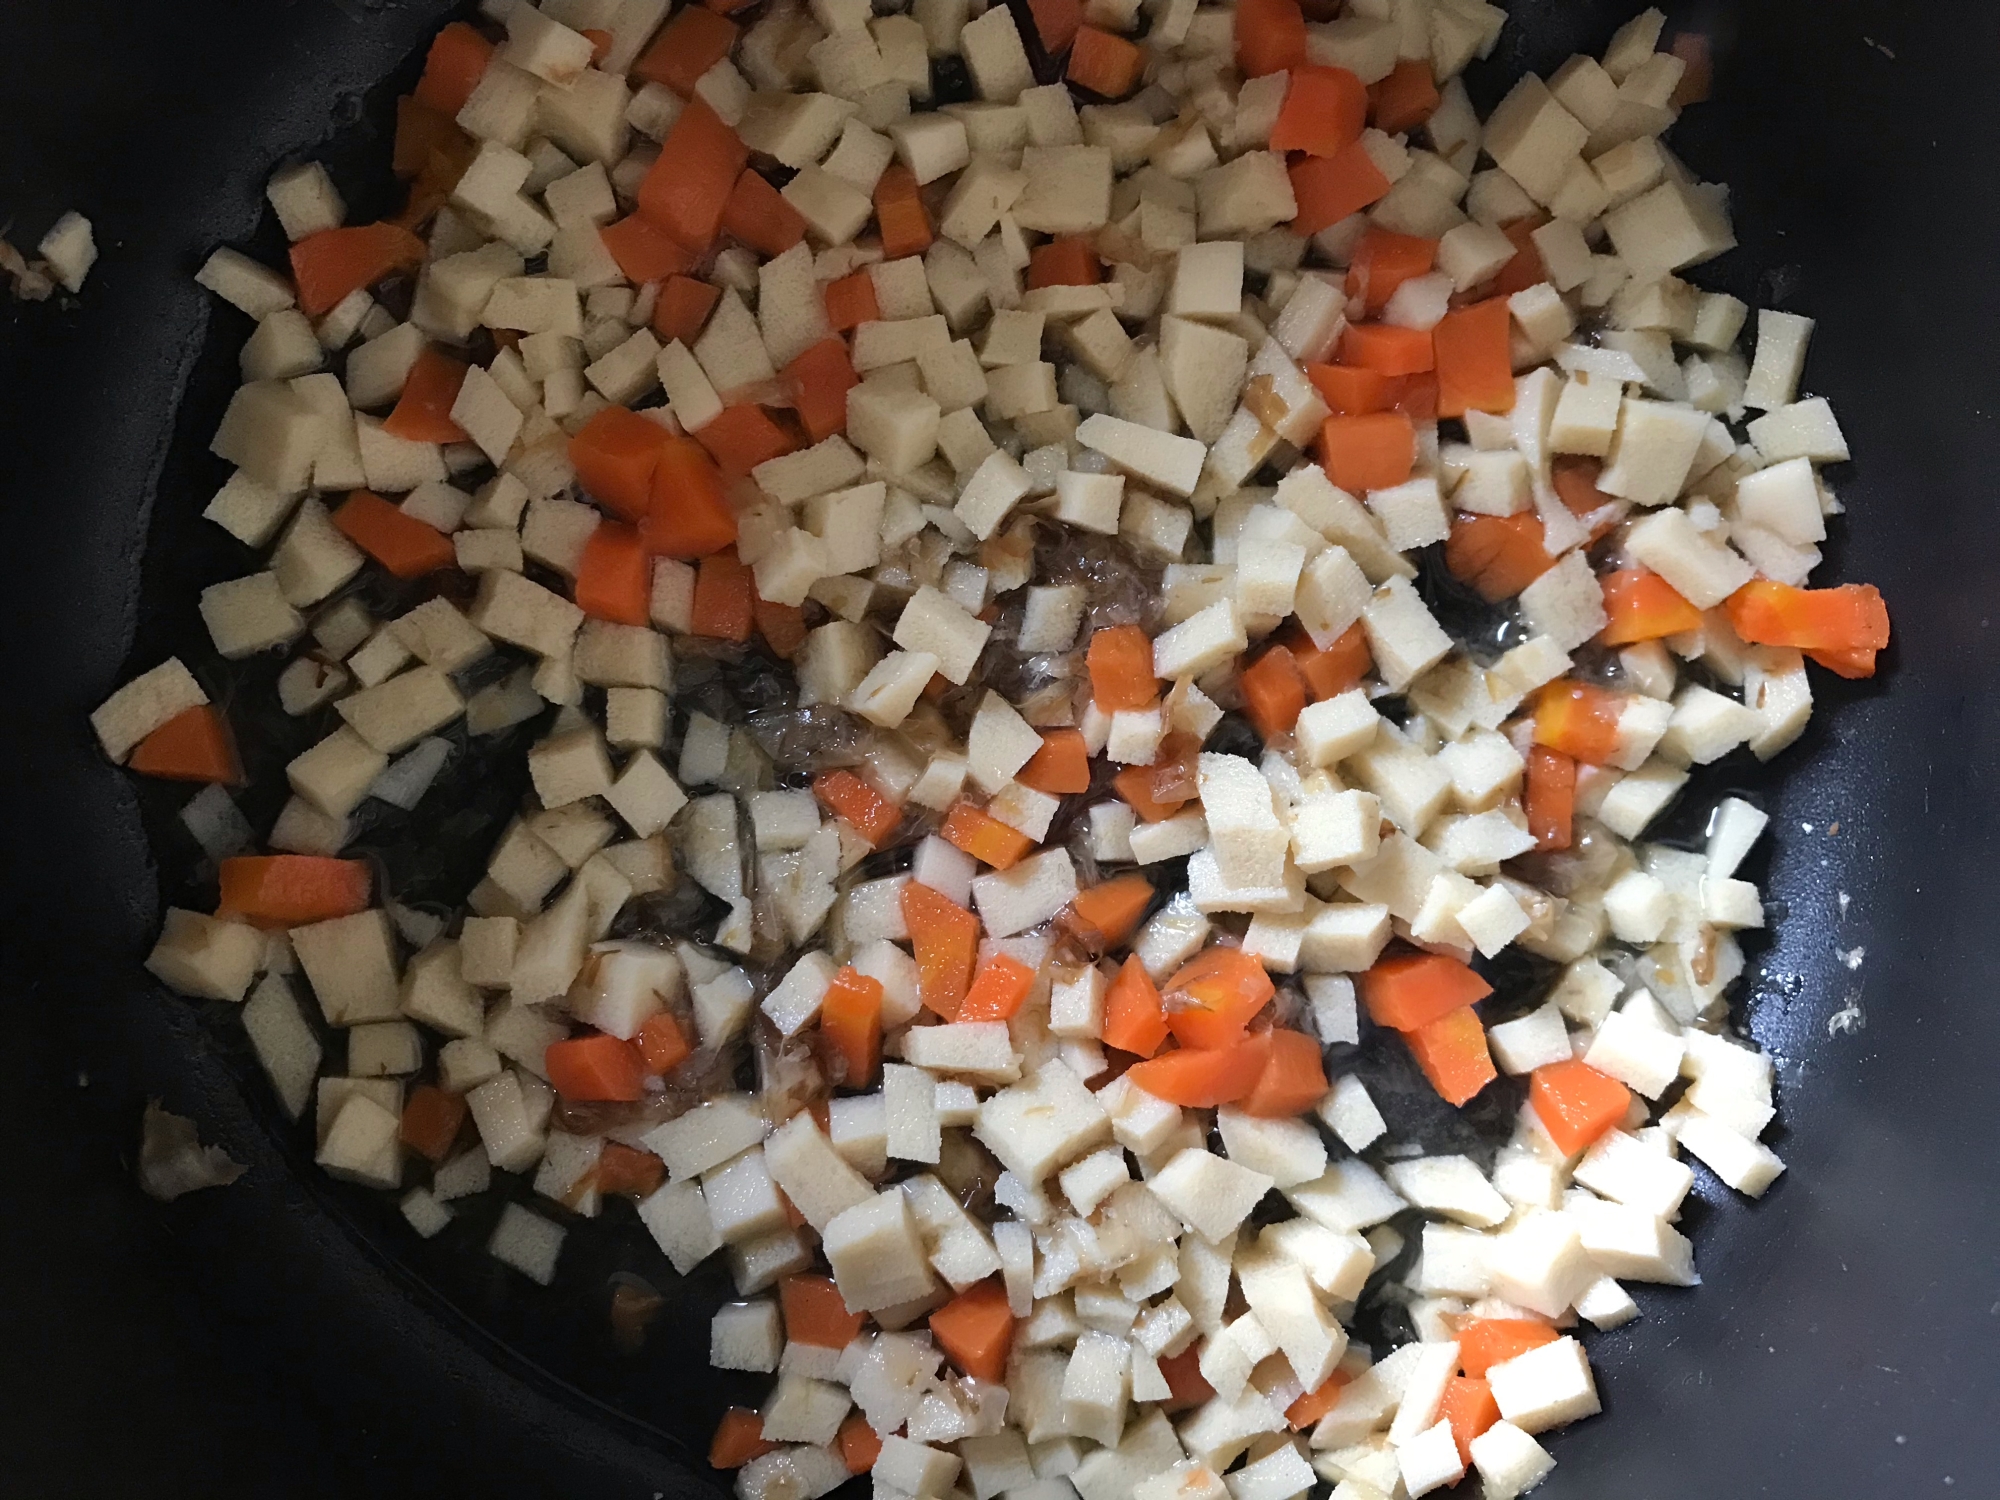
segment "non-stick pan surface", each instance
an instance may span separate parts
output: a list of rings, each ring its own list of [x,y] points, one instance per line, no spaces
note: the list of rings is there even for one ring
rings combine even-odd
[[[0,1426],[6,1493],[28,1496],[691,1495],[710,1492],[697,1449],[731,1387],[706,1367],[705,1306],[722,1291],[714,1272],[684,1289],[638,1245],[574,1239],[555,1291],[540,1293],[460,1245],[418,1246],[383,1204],[301,1168],[305,1153],[196,1010],[146,984],[138,967],[174,869],[154,867],[139,789],[96,756],[83,716],[129,670],[196,641],[194,588],[245,567],[196,518],[220,471],[206,453],[245,327],[189,280],[217,242],[275,249],[260,186],[281,157],[326,150],[353,202],[383,191],[381,122],[447,5],[356,0],[17,0],[0,14],[0,212],[29,246],[65,207],[92,217],[104,256],[78,301],[0,309],[0,790],[5,909],[0,918]],[[1833,399],[1860,462],[1835,480],[1850,510],[1831,549],[1838,571],[1883,586],[1899,632],[1883,681],[1856,689],[1816,676],[1821,712],[1775,778],[1728,770],[1776,813],[1767,891],[1786,911],[1743,994],[1756,1035],[1779,1057],[1786,1177],[1761,1205],[1742,1204],[1703,1173],[1690,1217],[1706,1286],[1692,1293],[1641,1290],[1642,1320],[1592,1343],[1609,1414],[1557,1439],[1550,1498],[2000,1493],[2000,1201],[1993,1147],[2000,1024],[1992,993],[1995,941],[1996,526],[2000,209],[1988,184],[2000,141],[1991,77],[2000,13],[1968,3],[1892,7],[1847,0],[1760,0],[1671,15],[1716,37],[1717,100],[1688,113],[1674,144],[1700,172],[1732,184],[1743,247],[1700,278],[1820,318],[1807,385]],[[130,1177],[141,1100],[161,1095],[251,1167],[234,1187],[154,1206]],[[1627,3],[1523,2],[1487,78],[1601,46]],[[618,1356],[602,1325],[606,1277],[623,1268],[673,1291],[645,1356]]]

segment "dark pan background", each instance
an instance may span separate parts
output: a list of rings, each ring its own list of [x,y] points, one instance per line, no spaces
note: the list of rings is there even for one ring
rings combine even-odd
[[[196,517],[221,472],[205,452],[247,326],[189,279],[217,242],[276,249],[260,189],[275,162],[331,142],[340,183],[362,207],[387,148],[369,135],[450,6],[431,0],[5,0],[0,5],[0,219],[29,247],[66,207],[93,218],[103,255],[80,301],[0,308],[0,665],[0,1141],[0,1492],[42,1498],[403,1494],[646,1497],[710,1492],[683,1464],[733,1390],[706,1367],[704,1298],[720,1294],[716,1269],[670,1311],[642,1360],[616,1357],[602,1331],[604,1277],[625,1265],[672,1284],[643,1248],[573,1238],[555,1293],[540,1294],[464,1247],[419,1246],[382,1203],[298,1170],[299,1144],[211,1044],[195,1010],[147,985],[139,969],[161,899],[133,784],[98,758],[83,716],[122,678],[187,638],[193,588],[231,570]],[[1780,1059],[1785,1179],[1753,1208],[1702,1176],[1694,1222],[1703,1290],[1641,1293],[1643,1320],[1591,1343],[1610,1416],[1558,1437],[1549,1499],[2000,1494],[2000,1207],[1995,1157],[1994,873],[1995,476],[2000,474],[1995,94],[2000,12],[1959,0],[1925,6],[1760,0],[1672,11],[1672,24],[1717,37],[1717,101],[1690,111],[1673,143],[1699,171],[1732,184],[1743,248],[1698,279],[1820,318],[1806,386],[1833,399],[1860,462],[1835,479],[1851,510],[1829,550],[1838,576],[1878,581],[1897,623],[1885,683],[1848,689],[1816,674],[1822,708],[1777,791],[1768,894],[1789,910],[1746,990],[1755,1033]],[[241,1184],[161,1207],[140,1196],[129,1171],[144,1097],[162,1096],[251,1166]],[[1600,49],[1629,3],[1533,0],[1516,7],[1495,71]],[[1854,1004],[1862,1027],[1831,1036],[1828,1017]]]

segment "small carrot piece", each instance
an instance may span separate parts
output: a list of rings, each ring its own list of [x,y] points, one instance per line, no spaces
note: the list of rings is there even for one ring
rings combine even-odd
[[[1449,312],[1431,331],[1439,391],[1438,415],[1458,418],[1471,411],[1499,413],[1513,410],[1516,392],[1510,354],[1511,318],[1507,299],[1496,297]]]
[[[980,927],[977,916],[933,889],[913,881],[903,887],[901,905],[912,940],[919,976],[919,991],[924,1006],[949,1021],[955,1018],[972,980]]]
[[[1459,1328],[1460,1368],[1468,1379],[1484,1379],[1492,1367],[1556,1341],[1560,1335],[1551,1327],[1528,1319],[1508,1318],[1483,1318],[1470,1321]]]
[[[1446,543],[1445,560],[1448,571],[1490,603],[1512,598],[1556,564],[1545,550],[1543,522],[1530,510],[1509,517],[1456,514]]]
[[[1302,151],[1313,157],[1332,158],[1360,140],[1367,123],[1369,89],[1353,72],[1338,66],[1308,65],[1292,71],[1286,96],[1270,135],[1269,145],[1273,151]]]
[[[1015,1326],[1006,1291],[999,1277],[992,1277],[972,1285],[929,1316],[928,1323],[934,1338],[950,1359],[967,1374],[981,1380],[996,1382],[1004,1379]]]
[[[880,320],[881,313],[872,277],[865,268],[825,285],[823,297],[829,324],[838,333],[848,332],[863,323]]]
[[[1234,32],[1238,70],[1245,80],[1299,68],[1307,63],[1307,37],[1304,15],[1298,0],[1240,0],[1236,9]]]
[[[1352,366],[1309,363],[1305,368],[1306,374],[1333,414],[1343,416],[1358,416],[1382,411],[1388,408],[1388,378],[1376,371]]]
[[[614,514],[628,521],[640,521],[649,511],[654,471],[670,435],[658,424],[621,406],[606,406],[568,441],[568,456],[584,492]]]
[[[1558,497],[1573,514],[1584,516],[1612,502],[1614,498],[1599,489],[1596,483],[1602,472],[1602,462],[1595,458],[1576,456],[1558,456],[1552,462],[1552,481]]]
[[[860,1332],[867,1314],[850,1312],[835,1282],[829,1277],[810,1274],[795,1274],[782,1277],[777,1283],[786,1341],[823,1348],[844,1349]]]
[[[1659,575],[1637,566],[1606,574],[1600,579],[1609,622],[1601,638],[1606,646],[1620,646],[1657,639],[1700,629],[1702,614]]]
[[[212,704],[192,706],[153,730],[133,750],[125,764],[136,773],[159,779],[239,786],[243,780],[242,768],[226,721]]]
[[[1253,664],[1239,674],[1238,683],[1244,698],[1244,711],[1262,739],[1268,742],[1281,736],[1291,734],[1308,700],[1307,685],[1290,651],[1282,645],[1274,645],[1262,653]]]
[[[861,1412],[851,1412],[841,1423],[836,1439],[843,1463],[849,1473],[856,1476],[868,1473],[878,1460],[883,1444],[880,1436]]]
[[[1429,119],[1441,102],[1429,59],[1407,59],[1398,63],[1392,71],[1368,90],[1372,105],[1375,128],[1393,136],[1412,131]]]
[[[1284,643],[1315,701],[1322,701],[1350,690],[1363,680],[1374,664],[1364,628],[1357,622],[1322,651],[1301,628],[1286,636]]]
[[[650,622],[651,558],[636,527],[608,520],[600,522],[587,541],[580,561],[574,587],[575,604],[588,616],[624,625],[645,626]]]
[[[1268,1060],[1269,1046],[1265,1037],[1249,1037],[1231,1046],[1218,1049],[1181,1048],[1134,1064],[1125,1075],[1134,1086],[1162,1101],[1188,1108],[1211,1108],[1239,1101],[1254,1088]]]
[[[414,90],[415,99],[448,118],[456,117],[482,79],[494,52],[494,46],[479,32],[465,21],[453,21],[445,26],[433,40],[426,57],[424,71]]]
[[[776,604],[757,595],[752,603],[757,630],[773,653],[783,660],[790,660],[804,641],[807,631],[802,607]]]
[[[1302,156],[1293,159],[1287,169],[1298,210],[1290,226],[1293,233],[1309,237],[1373,205],[1387,195],[1393,186],[1358,139],[1332,156]]]
[[[957,1020],[963,1022],[1011,1020],[1034,987],[1037,972],[1008,954],[1000,953],[979,968],[957,1014]]]
[[[818,342],[797,356],[783,371],[794,400],[794,408],[811,441],[817,443],[847,428],[847,394],[859,381],[844,341],[836,336]]]
[[[1575,1059],[1543,1066],[1530,1075],[1529,1101],[1541,1123],[1560,1150],[1573,1155],[1587,1149],[1625,1117],[1633,1096],[1624,1084]]]
[[[663,344],[678,341],[691,346],[695,342],[720,298],[720,288],[685,275],[677,274],[668,276],[657,297],[650,325]]]
[[[1075,38],[1081,25],[1083,10],[1082,0],[1029,0],[1029,9],[1045,53],[1050,58],[1059,57]]]
[[[468,140],[451,115],[429,106],[414,95],[398,97],[395,133],[392,148],[392,170],[400,179],[418,177],[430,163],[434,153],[452,153]]]
[[[1372,370],[1390,377],[1427,373],[1435,368],[1435,348],[1431,335],[1422,331],[1389,324],[1351,324],[1341,333],[1340,356],[1342,363]]]
[[[708,1457],[711,1467],[722,1470],[739,1469],[754,1459],[774,1451],[778,1445],[764,1439],[762,1435],[762,1418],[759,1412],[732,1406],[724,1415],[712,1439]]]
[[[1155,1055],[1169,1034],[1161,996],[1139,958],[1133,955],[1128,957],[1107,991],[1101,1041],[1107,1046],[1145,1059]]]
[[[1010,869],[1034,847],[1034,841],[1025,834],[962,799],[952,805],[939,835],[968,854],[997,870]]]
[[[1530,833],[1536,838],[1536,849],[1546,852],[1568,849],[1572,845],[1576,781],[1576,762],[1572,757],[1545,746],[1531,746],[1525,776],[1524,808]]]
[[[756,169],[746,167],[738,178],[725,205],[721,222],[722,230],[765,257],[773,259],[804,240],[807,226],[803,215]]]
[[[1352,250],[1346,287],[1350,297],[1363,297],[1369,313],[1381,312],[1402,282],[1428,274],[1434,269],[1439,242],[1426,237],[1407,235],[1371,226]]]
[[[601,241],[627,279],[639,284],[662,281],[693,269],[698,256],[663,227],[641,213],[630,215],[599,230]]]
[[[754,625],[754,582],[750,569],[741,563],[732,547],[700,559],[691,612],[692,634],[740,643],[749,641]]]
[[[663,1161],[652,1152],[607,1139],[604,1145],[594,1172],[595,1185],[602,1194],[642,1199],[648,1197],[664,1183],[666,1173]]]
[[[353,292],[369,287],[400,270],[413,270],[425,261],[426,244],[410,231],[393,223],[377,223],[328,229],[307,236],[290,246],[290,257],[300,309],[310,318],[322,317]]]
[[[1081,793],[1089,790],[1091,777],[1087,749],[1081,731],[1071,728],[1042,730],[1042,747],[1016,774],[1015,780],[1032,789],[1056,796]]]
[[[704,253],[716,238],[724,208],[748,157],[747,149],[732,127],[723,122],[703,98],[691,97],[662,144],[660,156],[641,183],[638,195],[639,210],[687,249]]]
[[[1328,1087],[1319,1043],[1301,1032],[1278,1027],[1269,1033],[1269,1056],[1255,1084],[1238,1106],[1247,1114],[1262,1118],[1292,1118],[1309,1110],[1327,1095]]]
[[[1405,1040],[1425,1075],[1439,1095],[1455,1107],[1463,1106],[1497,1077],[1484,1028],[1472,1006],[1467,1005],[1405,1033]]]
[[[874,847],[881,848],[901,825],[903,815],[901,807],[860,776],[848,770],[834,770],[820,774],[812,783],[812,790],[820,802],[848,824]]]
[[[796,446],[789,435],[758,405],[746,403],[728,407],[694,434],[697,442],[712,456],[725,476],[734,479],[746,478],[759,464],[793,451]]]
[[[1162,821],[1177,814],[1195,796],[1191,790],[1186,796],[1161,798],[1155,795],[1156,783],[1152,767],[1130,767],[1114,776],[1111,783],[1114,793],[1130,805],[1142,820],[1149,823]]]
[[[1748,643],[1796,648],[1846,678],[1865,678],[1874,675],[1876,654],[1890,643],[1891,627],[1886,605],[1874,585],[1853,585],[1807,590],[1760,578],[1746,585],[1724,602],[1735,631]]]
[[[1516,247],[1516,255],[1496,275],[1488,290],[1491,296],[1508,296],[1548,280],[1547,271],[1532,237],[1533,232],[1548,222],[1547,216],[1538,214],[1532,217],[1500,226],[1503,232]]]
[[[543,1057],[547,1080],[561,1097],[575,1101],[628,1102],[644,1097],[644,1066],[637,1048],[620,1038],[601,1033],[550,1043]]]
[[[1100,710],[1106,713],[1148,707],[1156,700],[1158,679],[1155,674],[1152,642],[1138,625],[1125,625],[1096,630],[1087,651],[1087,664],[1092,686],[1092,695]]]
[[[860,973],[850,965],[839,970],[822,1001],[818,1022],[820,1036],[843,1065],[843,1076],[835,1080],[850,1089],[866,1088],[873,1082],[880,1057],[884,989],[880,981]]]
[[[718,62],[729,56],[739,35],[739,27],[711,11],[690,5],[676,12],[632,66],[631,75],[643,82],[663,85],[686,99],[692,99],[699,79]]]
[[[1438,1413],[1439,1419],[1448,1422],[1462,1462],[1468,1465],[1472,1462],[1470,1449],[1472,1441],[1496,1424],[1500,1418],[1497,1402],[1487,1381],[1483,1378],[1453,1377],[1448,1383]]]
[[[638,1048],[647,1073],[663,1077],[672,1072],[692,1054],[693,1049],[682,1026],[670,1011],[661,1010],[651,1014],[641,1023],[633,1040]]]
[[[224,859],[219,864],[220,896],[217,915],[243,919],[258,927],[287,928],[351,915],[368,909],[372,883],[371,871],[364,861],[306,855],[284,854],[268,856],[243,856]]]
[[[426,523],[406,513],[370,491],[357,490],[331,515],[334,526],[397,578],[412,579],[456,565],[456,553],[450,539]]]
[[[1080,892],[1071,903],[1070,918],[1076,926],[1092,934],[1106,947],[1121,947],[1136,930],[1152,901],[1155,891],[1153,884],[1141,874],[1129,873],[1103,881]]]
[[[1144,49],[1124,38],[1090,25],[1082,25],[1075,34],[1065,76],[1068,81],[1107,100],[1122,99],[1134,90],[1144,73],[1147,55]]]
[[[1171,975],[1163,988],[1168,1026],[1183,1047],[1216,1049],[1230,1047],[1241,1040],[1248,1023],[1275,996],[1275,986],[1261,964],[1238,948],[1217,946],[1204,950]]]
[[[737,539],[737,525],[720,472],[706,451],[690,438],[666,435],[658,451],[650,481],[650,500],[644,527],[645,541],[652,554],[687,560],[703,558],[732,546]]]
[[[913,171],[902,162],[892,162],[878,179],[873,198],[884,258],[899,259],[922,254],[932,243],[933,231],[929,213],[925,207]]]
[[[1416,452],[1415,426],[1409,417],[1396,411],[1352,417],[1328,417],[1322,429],[1322,463],[1333,485],[1353,493],[1394,487],[1407,481],[1414,467]]]
[[[1079,235],[1057,237],[1032,249],[1027,282],[1029,289],[1063,285],[1096,285],[1103,281],[1103,267],[1088,237]]]
[[[1408,952],[1389,955],[1359,976],[1359,995],[1372,1020],[1379,1025],[1409,1032],[1491,995],[1491,986],[1467,965],[1447,955]]]
[[[1215,1391],[1200,1373],[1199,1364],[1201,1346],[1197,1341],[1177,1355],[1162,1356],[1158,1362],[1162,1376],[1169,1385],[1170,1394],[1161,1409],[1169,1413],[1201,1406],[1214,1397]]]
[[[413,1089],[402,1110],[398,1132],[401,1143],[434,1164],[442,1163],[449,1154],[467,1114],[467,1104],[462,1096],[426,1082]]]
[[[1300,1395],[1285,1411],[1286,1422],[1295,1431],[1302,1431],[1317,1424],[1338,1402],[1342,1392],[1351,1381],[1351,1377],[1336,1371],[1317,1390]]]
[[[1625,695],[1569,679],[1561,679],[1543,688],[1537,698],[1534,719],[1534,743],[1556,749],[1578,761],[1594,765],[1608,764],[1618,751],[1618,727],[1626,703]]]

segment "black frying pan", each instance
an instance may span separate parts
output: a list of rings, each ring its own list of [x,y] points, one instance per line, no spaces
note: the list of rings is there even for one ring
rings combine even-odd
[[[386,201],[384,121],[449,5],[438,1],[12,0],[0,13],[0,207],[27,246],[67,207],[93,218],[104,256],[76,305],[0,306],[0,422],[8,565],[0,632],[6,916],[0,934],[7,1034],[0,1044],[0,1372],[6,1493],[27,1495],[694,1494],[709,1492],[699,1452],[721,1406],[757,1394],[706,1368],[706,1311],[726,1291],[717,1266],[681,1286],[635,1230],[573,1236],[556,1289],[539,1293],[477,1253],[482,1226],[419,1245],[385,1202],[315,1174],[226,1031],[145,982],[137,962],[183,869],[154,867],[145,830],[170,831],[171,808],[99,760],[83,715],[131,671],[200,641],[193,591],[247,565],[196,518],[221,469],[206,453],[246,327],[189,280],[217,242],[277,252],[260,188],[281,157],[324,154],[359,211]],[[1644,1319],[1591,1345],[1609,1414],[1558,1438],[1550,1498],[1999,1493],[1992,1433],[2000,1382],[2000,1219],[1991,1141],[2000,1022],[1991,991],[1995,665],[1996,318],[1993,81],[2000,13],[1968,3],[1892,8],[1850,0],[1761,0],[1738,8],[1677,8],[1672,23],[1715,34],[1718,99],[1689,113],[1673,144],[1699,171],[1732,184],[1743,247],[1699,279],[1821,318],[1806,385],[1833,399],[1860,461],[1836,481],[1851,511],[1831,548],[1837,574],[1881,583],[1898,627],[1885,681],[1853,688],[1816,675],[1821,710],[1776,779],[1728,765],[1712,781],[1766,795],[1776,816],[1767,891],[1789,909],[1740,996],[1756,1034],[1779,1058],[1786,1179],[1753,1208],[1702,1175],[1689,1215],[1707,1285],[1696,1293],[1640,1290]],[[143,1097],[160,1094],[251,1167],[242,1182],[161,1208],[140,1196],[129,1171]],[[1630,0],[1524,0],[1476,91],[1488,108],[1503,76],[1601,46]],[[672,1293],[642,1356],[617,1354],[604,1317],[608,1277],[634,1269]],[[1858,1006],[1862,1029],[1829,1033],[1831,1017]]]

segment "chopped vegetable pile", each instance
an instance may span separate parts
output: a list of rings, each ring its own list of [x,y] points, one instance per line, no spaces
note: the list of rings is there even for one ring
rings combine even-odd
[[[1477,118],[1459,74],[1494,46],[1506,14],[1480,0],[1043,3],[794,1],[496,0],[439,33],[394,132],[405,212],[355,225],[325,168],[308,161],[270,181],[288,266],[217,249],[198,280],[257,322],[213,450],[236,467],[205,513],[263,561],[200,598],[220,658],[285,653],[278,698],[321,736],[286,767],[292,798],[268,830],[246,822],[232,724],[178,658],[122,687],[92,719],[107,755],[143,775],[203,783],[183,817],[217,864],[214,912],[172,909],[148,967],[183,995],[235,1003],[272,1086],[332,1174],[390,1192],[427,1237],[509,1173],[490,1252],[545,1285],[576,1226],[627,1198],[677,1274],[723,1253],[741,1299],[714,1314],[712,1363],[776,1376],[762,1410],[730,1409],[709,1454],[746,1500],[809,1500],[863,1471],[889,1500],[1286,1500],[1328,1483],[1342,1500],[1426,1495],[1477,1471],[1493,1500],[1531,1489],[1553,1466],[1537,1435],[1600,1409],[1580,1329],[1637,1317],[1626,1283],[1694,1284],[1685,1153],[1752,1198],[1774,1182],[1772,1060],[1731,1030],[1728,995],[1765,905],[1740,871],[1767,819],[1729,797],[1695,851],[1647,839],[1696,766],[1789,746],[1812,712],[1810,668],[1870,677],[1891,631],[1874,588],[1810,586],[1847,447],[1826,400],[1799,395],[1811,321],[1763,310],[1744,359],[1745,304],[1677,274],[1732,248],[1727,202],[1659,143],[1707,81],[1699,37],[1662,52],[1658,10]],[[524,746],[531,792],[449,919],[411,906],[351,844],[371,804],[411,810],[480,742]],[[1507,1121],[1480,1160],[1399,1143],[1353,1060],[1378,1032],[1452,1105]],[[636,1338],[659,1299],[621,1284],[613,1312]],[[1349,1339],[1387,1306],[1414,1338]]]

